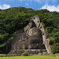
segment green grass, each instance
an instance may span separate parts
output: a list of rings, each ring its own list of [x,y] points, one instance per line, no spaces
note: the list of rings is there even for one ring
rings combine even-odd
[[[0,57],[0,59],[59,59],[59,55],[55,56],[55,57],[48,55],[35,55],[31,56],[16,56],[4,57]]]

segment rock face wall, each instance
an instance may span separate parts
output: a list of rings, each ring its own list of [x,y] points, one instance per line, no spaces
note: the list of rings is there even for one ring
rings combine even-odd
[[[44,28],[40,22],[40,20],[38,16],[35,16],[29,21],[29,24],[27,25],[24,30],[21,30],[21,32],[20,33],[18,33],[15,36],[14,42],[12,42],[12,49],[9,54],[12,54],[13,53],[13,54],[17,54],[17,51],[20,51],[21,50],[23,51],[24,49],[27,49],[30,50],[31,53],[31,49],[39,49],[41,51],[42,54],[44,51],[42,49],[45,49],[45,47],[48,53],[51,53],[51,49],[50,46],[49,47],[48,40],[47,40],[46,34]],[[45,46],[44,46],[45,45]],[[15,51],[16,51],[16,52]],[[45,52],[46,52],[46,51]],[[39,52],[38,52],[39,53]]]

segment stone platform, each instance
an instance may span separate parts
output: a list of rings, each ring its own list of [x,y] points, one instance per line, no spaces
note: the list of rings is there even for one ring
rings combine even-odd
[[[8,55],[12,55],[16,56],[17,54],[17,56],[22,55],[23,52],[28,52],[29,55],[36,55],[47,54],[47,51],[44,49],[21,49],[19,50],[11,50]]]

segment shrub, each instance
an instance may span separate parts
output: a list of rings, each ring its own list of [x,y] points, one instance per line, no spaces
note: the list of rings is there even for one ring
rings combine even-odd
[[[55,43],[54,39],[56,39],[54,37],[50,37],[49,44],[49,45],[53,45]]]
[[[53,45],[54,44],[54,40],[49,39],[51,40],[49,40],[49,45]]]
[[[22,55],[24,56],[28,56],[28,52],[23,52]]]
[[[59,37],[55,37],[55,43],[59,43]]]
[[[54,53],[59,53],[59,43],[56,43],[53,48],[52,51]]]

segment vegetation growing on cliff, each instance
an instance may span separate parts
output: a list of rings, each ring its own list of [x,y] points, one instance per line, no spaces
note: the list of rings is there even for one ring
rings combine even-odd
[[[45,9],[43,10],[44,9],[38,10],[34,10],[30,8],[20,7],[15,7],[13,8],[12,8],[4,10],[0,10],[0,53],[3,53],[4,48],[6,48],[6,45],[10,44],[11,40],[12,42],[13,36],[14,36],[16,31],[20,30],[20,29],[25,27],[28,23],[32,16],[33,18],[34,15],[38,15],[40,19],[40,23],[41,21],[44,25],[46,32],[50,34],[48,35],[53,38],[54,38],[54,41],[57,46],[57,43],[59,43],[59,12],[49,12],[49,11]],[[58,50],[58,52],[59,52],[59,51]]]

